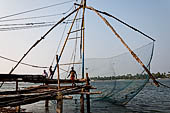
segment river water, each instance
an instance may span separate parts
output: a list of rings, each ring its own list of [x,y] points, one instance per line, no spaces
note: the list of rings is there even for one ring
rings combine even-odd
[[[123,106],[120,106],[112,104],[107,102],[99,101],[91,101],[91,112],[94,113],[170,113],[170,89],[162,86],[160,87],[155,87],[153,84],[149,83],[148,83],[140,93],[130,101],[127,105]],[[32,104],[22,106],[23,109],[26,109],[26,111],[36,113],[55,113],[56,106],[55,105],[56,101],[50,101],[49,108],[49,110],[45,110],[45,102],[43,101]],[[64,100],[63,113],[80,113],[80,106],[78,98],[80,97],[75,97],[74,99],[70,100]],[[6,90],[7,88],[10,89],[15,88],[12,86],[15,86],[14,83],[7,83],[2,89],[2,90]],[[169,86],[170,86],[170,79],[165,79],[167,80],[158,80],[161,82]],[[22,86],[21,88],[27,87],[29,85],[25,84],[26,85],[21,84],[20,86]],[[103,83],[103,86],[107,81],[104,82],[100,82],[100,84]]]

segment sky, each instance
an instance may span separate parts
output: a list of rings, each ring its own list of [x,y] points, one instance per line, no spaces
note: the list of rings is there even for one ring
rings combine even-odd
[[[115,16],[147,34],[155,39],[155,45],[153,59],[151,65],[151,72],[170,72],[170,51],[170,31],[170,1],[168,0],[106,0],[87,0],[87,5],[103,11],[105,11]],[[38,40],[47,32],[50,27],[36,28],[32,29],[3,31],[1,28],[8,27],[9,26],[1,26],[7,24],[19,24],[35,22],[35,23],[42,22],[56,22],[66,15],[61,13],[68,11],[71,7],[72,8],[76,0],[71,0],[74,1],[61,5],[57,5],[57,6],[23,14],[6,18],[1,18],[5,16],[22,12],[42,7],[65,2],[62,0],[44,0],[42,3],[42,0],[1,0],[0,5],[0,56],[2,56],[16,60],[20,60],[20,59],[33,44]],[[110,55],[117,55],[121,54],[127,50],[122,46],[119,40],[117,40],[110,30],[94,12],[86,10],[85,23],[86,24],[85,28],[86,46],[89,46],[84,49],[88,51],[86,57],[95,57],[99,56],[104,57],[110,57]],[[61,25],[50,33],[38,46],[33,49],[23,61],[24,62],[28,62],[32,64],[47,66],[50,66],[53,58],[54,58],[56,51],[58,45],[64,29],[66,25]],[[142,36],[119,23],[111,18],[107,18],[109,21],[128,44],[132,49],[138,48],[151,42],[152,41]],[[16,64],[2,59],[0,59],[0,73],[8,73],[11,69]],[[35,73],[39,73],[43,72],[41,68],[38,71],[31,68],[19,66],[14,73],[21,73],[19,72],[27,73],[27,71]],[[27,19],[20,21],[2,21],[5,20],[33,17],[38,16],[51,15],[55,14],[61,14],[56,16],[52,16],[47,18]],[[68,59],[67,57],[69,50],[63,53],[67,56],[62,59]],[[79,0],[76,2],[78,3],[81,1]],[[65,29],[68,30],[68,27]],[[100,48],[103,47],[104,49]]]

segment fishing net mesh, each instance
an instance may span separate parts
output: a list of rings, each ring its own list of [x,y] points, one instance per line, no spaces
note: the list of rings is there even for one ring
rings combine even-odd
[[[102,94],[96,95],[91,97],[95,100],[105,100],[113,103],[120,104],[125,104],[130,101],[133,97],[137,95],[138,93],[145,85],[148,82],[149,78],[145,71],[142,67],[132,56],[129,52],[117,56],[108,58],[91,58],[85,59],[85,72],[88,73],[91,78],[92,79],[96,80],[101,79],[101,80],[102,81],[94,81],[90,83],[95,86],[97,89],[97,91],[102,91]],[[153,53],[154,43],[150,43],[146,45],[139,48],[133,51],[136,53],[136,54],[141,60],[148,68],[149,69]],[[78,73],[81,74],[81,67],[77,67],[76,70],[79,70]],[[110,81],[104,82],[103,79],[108,79],[109,77]],[[127,80],[122,80],[122,79],[126,79]]]

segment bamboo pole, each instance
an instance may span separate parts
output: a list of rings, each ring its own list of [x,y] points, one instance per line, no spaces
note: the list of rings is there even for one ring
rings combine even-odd
[[[83,37],[82,44],[83,44],[82,47],[82,79],[84,79],[84,62],[85,48],[85,29],[84,31],[85,27],[85,21],[84,23],[85,14],[86,0],[82,0],[83,5],[83,9],[82,22],[82,28],[81,28],[83,31],[83,35],[82,39]]]
[[[95,12],[105,23],[112,31],[116,36],[119,40],[120,39],[121,42],[128,50],[135,59],[145,70],[147,72],[149,76],[153,81],[158,88],[159,86],[159,84],[152,75],[151,73],[143,63],[140,59],[129,47],[124,41],[121,37],[116,31],[104,17],[100,15],[100,13],[96,11],[93,7],[87,7],[87,6],[85,7]]]

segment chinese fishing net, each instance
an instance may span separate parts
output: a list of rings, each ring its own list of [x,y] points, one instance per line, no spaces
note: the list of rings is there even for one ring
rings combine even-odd
[[[119,104],[125,104],[127,103],[142,90],[145,85],[148,81],[149,80],[149,76],[145,73],[145,71],[136,61],[129,52],[117,56],[108,58],[90,58],[85,60],[86,62],[85,68],[87,73],[92,77],[91,79],[95,81],[91,83],[97,88],[97,91],[102,91],[102,94],[96,95],[97,96],[92,96],[92,99],[97,100],[103,100],[108,101],[112,103]],[[146,45],[139,48],[133,51],[136,53],[136,54],[148,68],[149,69],[153,53],[154,43],[150,43]],[[102,80],[110,80],[106,82]]]
[[[97,89],[90,91],[101,91],[102,93],[103,94],[91,95],[92,100],[97,101],[105,101],[110,102],[115,104],[119,104],[123,105],[126,104],[141,91],[146,84],[149,80],[149,76],[148,75],[142,67],[132,56],[129,52],[125,52],[127,53],[120,54],[120,55],[107,58],[89,58],[85,59],[85,73],[89,73],[88,74],[91,80],[91,85],[97,88]],[[149,69],[153,54],[154,44],[154,42],[152,42],[148,44],[133,50],[136,54],[147,67]],[[78,78],[81,78],[82,72],[82,68],[81,64],[74,64],[74,68],[77,72]],[[69,74],[64,73],[60,75],[62,76],[67,75]]]

